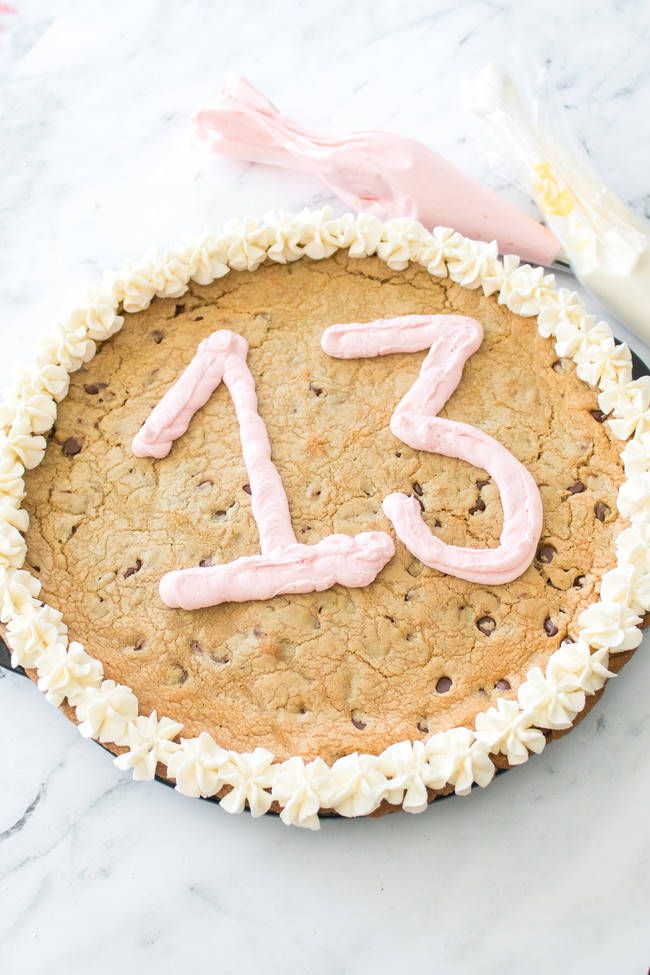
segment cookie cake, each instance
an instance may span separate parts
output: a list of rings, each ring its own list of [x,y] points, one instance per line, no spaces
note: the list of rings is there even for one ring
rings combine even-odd
[[[577,293],[555,289],[553,277],[443,227],[428,231],[415,221],[303,211],[241,220],[111,273],[39,344],[33,364],[19,368],[0,418],[0,572],[2,619],[14,666],[23,666],[48,699],[138,779],[167,778],[186,796],[217,797],[228,812],[279,812],[283,822],[317,829],[320,815],[367,816],[398,808],[419,813],[436,797],[489,784],[497,770],[520,764],[579,721],[638,645],[650,597],[650,377],[632,378],[630,350],[615,343],[609,327],[588,314]]]

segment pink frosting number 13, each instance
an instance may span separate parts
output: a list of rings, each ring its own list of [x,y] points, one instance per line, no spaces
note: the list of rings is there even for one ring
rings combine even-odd
[[[243,455],[251,487],[252,511],[259,530],[261,552],[223,565],[188,568],[167,573],[160,581],[160,597],[171,608],[196,609],[230,601],[265,599],[281,594],[324,590],[336,584],[359,588],[371,583],[395,552],[393,540],[386,532],[366,532],[353,536],[333,534],[310,546],[298,543],[292,527],[285,490],[272,458],[266,426],[259,415],[254,381],[246,362],[248,346],[244,338],[228,330],[217,331],[201,342],[193,361],[160,401],[132,442],[135,455],[163,458],[222,381],[230,391],[239,424]],[[417,380],[400,402],[391,419],[391,432],[410,447],[455,457],[488,471],[500,490],[504,524],[499,545],[489,550],[449,546],[431,533],[414,498],[395,493],[384,498],[383,509],[398,537],[423,564],[466,580],[490,584],[506,583],[520,575],[530,565],[542,527],[542,503],[532,475],[501,444],[472,426],[436,416],[459,384],[465,362],[482,343],[482,328],[476,320],[460,316],[404,316],[365,324],[339,324],[324,331],[321,348],[329,355],[344,359],[429,350]]]

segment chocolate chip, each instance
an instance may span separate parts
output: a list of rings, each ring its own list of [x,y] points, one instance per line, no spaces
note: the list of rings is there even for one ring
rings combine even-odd
[[[62,444],[62,452],[69,456],[77,455],[82,449],[83,442],[74,437],[70,437]]]
[[[351,717],[351,721],[354,726],[359,730],[363,730],[367,727],[367,723],[363,721],[360,717],[355,717],[353,712]]]
[[[204,316],[198,316],[193,319],[196,323],[196,321],[200,321],[204,320],[203,317]]]
[[[203,649],[197,640],[192,640],[190,646],[193,653],[199,654],[203,654]]]
[[[542,545],[538,550],[538,558],[540,562],[549,564],[553,559],[554,555],[557,554],[557,550],[551,545]]]
[[[199,564],[200,567],[206,567],[213,566],[214,562],[210,559],[209,558],[207,559],[201,560]]]
[[[610,512],[609,506],[602,502],[597,502],[594,506],[594,511],[596,518],[602,522],[605,521],[607,516]]]
[[[546,618],[544,622],[544,629],[548,637],[552,637],[556,635],[559,631],[550,618]]]
[[[437,693],[442,694],[449,692],[452,686],[452,681],[449,677],[443,676],[437,681],[435,689]]]
[[[422,512],[425,511],[425,506],[423,501],[422,498],[416,495],[411,495],[412,498],[413,496],[418,503]]]
[[[424,492],[419,482],[415,481],[412,486],[415,493],[418,497],[422,497]]]
[[[129,567],[124,573],[124,579],[128,578],[132,575],[140,571],[142,564],[141,560],[137,559],[135,565],[136,566]]]
[[[488,480],[477,480],[476,485],[479,490],[486,486],[490,483]]]
[[[175,306],[174,317],[178,317],[179,316],[185,312],[185,304],[178,304]]]
[[[142,637],[138,639],[138,640],[134,647],[134,651],[139,651],[144,649],[146,643],[145,638]]]
[[[309,389],[314,395],[318,397],[322,395],[323,391],[323,389],[314,385],[315,384],[311,383],[310,382]]]
[[[496,622],[491,616],[485,616],[478,619],[476,623],[477,628],[485,635],[490,636],[496,627]]]
[[[164,337],[164,333],[160,330],[155,330],[151,332],[151,336],[155,344],[160,344]]]
[[[428,725],[425,721],[421,720],[417,722],[417,728],[420,732],[424,734],[428,733]]]
[[[401,458],[402,455],[400,451],[396,451],[395,454],[396,457]]]
[[[595,420],[599,423],[603,423],[606,418],[606,414],[599,410],[590,410],[589,412]]]
[[[178,683],[182,684],[186,682],[188,678],[188,672],[182,667],[180,667],[180,675],[178,681]]]
[[[252,494],[251,488],[249,484],[245,484],[242,489],[243,489],[243,491],[249,495],[253,495]]]
[[[500,679],[495,683],[494,688],[498,690],[507,690],[511,689],[511,685],[508,680],[504,679]]]
[[[476,513],[485,511],[486,507],[485,502],[480,498],[478,498],[475,505],[469,509],[469,514],[472,515],[476,514]]]
[[[568,492],[573,495],[575,494],[582,493],[585,489],[585,485],[580,480],[576,480],[571,486],[567,488]]]
[[[84,387],[85,392],[90,395],[95,395],[107,387],[107,383],[97,382],[99,383],[85,384]]]
[[[562,358],[555,361],[552,365],[552,369],[558,373],[565,374],[568,370],[568,359]]]
[[[479,688],[477,694],[483,697],[487,697],[488,696],[487,693],[484,688]]]
[[[221,509],[221,510],[214,511],[212,516],[214,520],[223,520],[226,516],[227,512],[225,510]]]
[[[434,526],[437,527],[442,527],[442,524],[437,518],[434,523]]]
[[[578,588],[582,588],[586,577],[581,575],[576,577],[573,582],[573,587]]]

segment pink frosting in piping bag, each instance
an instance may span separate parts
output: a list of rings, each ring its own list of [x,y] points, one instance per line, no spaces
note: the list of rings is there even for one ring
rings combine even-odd
[[[354,358],[430,349],[415,383],[399,403],[391,418],[391,431],[401,440],[413,448],[455,457],[488,471],[499,488],[503,513],[503,526],[499,546],[492,549],[475,549],[448,545],[434,535],[423,520],[419,505],[415,498],[394,492],[383,500],[383,509],[401,541],[424,564],[468,581],[499,584],[513,580],[523,573],[533,558],[542,528],[543,512],[539,491],[530,473],[505,447],[475,427],[435,416],[458,386],[465,362],[480,345],[483,338],[482,326],[475,319],[449,315],[417,316],[413,315],[365,324],[333,325],[322,334],[322,348],[330,355],[342,358]]]
[[[438,225],[450,226],[471,238],[488,242],[496,238],[501,253],[513,253],[536,264],[550,265],[560,250],[560,244],[550,230],[484,185],[463,173],[430,149],[416,140],[393,133],[378,131],[359,131],[337,138],[301,126],[279,113],[267,99],[243,78],[235,77],[222,89],[217,106],[198,111],[193,117],[198,140],[215,152],[255,162],[272,164],[311,172],[330,188],[347,206],[372,213],[385,220],[395,217],[412,217],[428,228]]]

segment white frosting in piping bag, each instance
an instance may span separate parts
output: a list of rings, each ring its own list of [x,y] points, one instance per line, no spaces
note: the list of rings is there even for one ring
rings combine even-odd
[[[500,65],[488,64],[474,80],[464,84],[465,103],[471,112],[486,120],[496,137],[495,141],[508,164],[517,162],[549,228],[561,243],[576,275],[618,318],[646,341],[650,341],[650,227],[628,209],[597,175],[590,160],[575,139],[557,95],[546,88],[543,100],[525,79]]]

